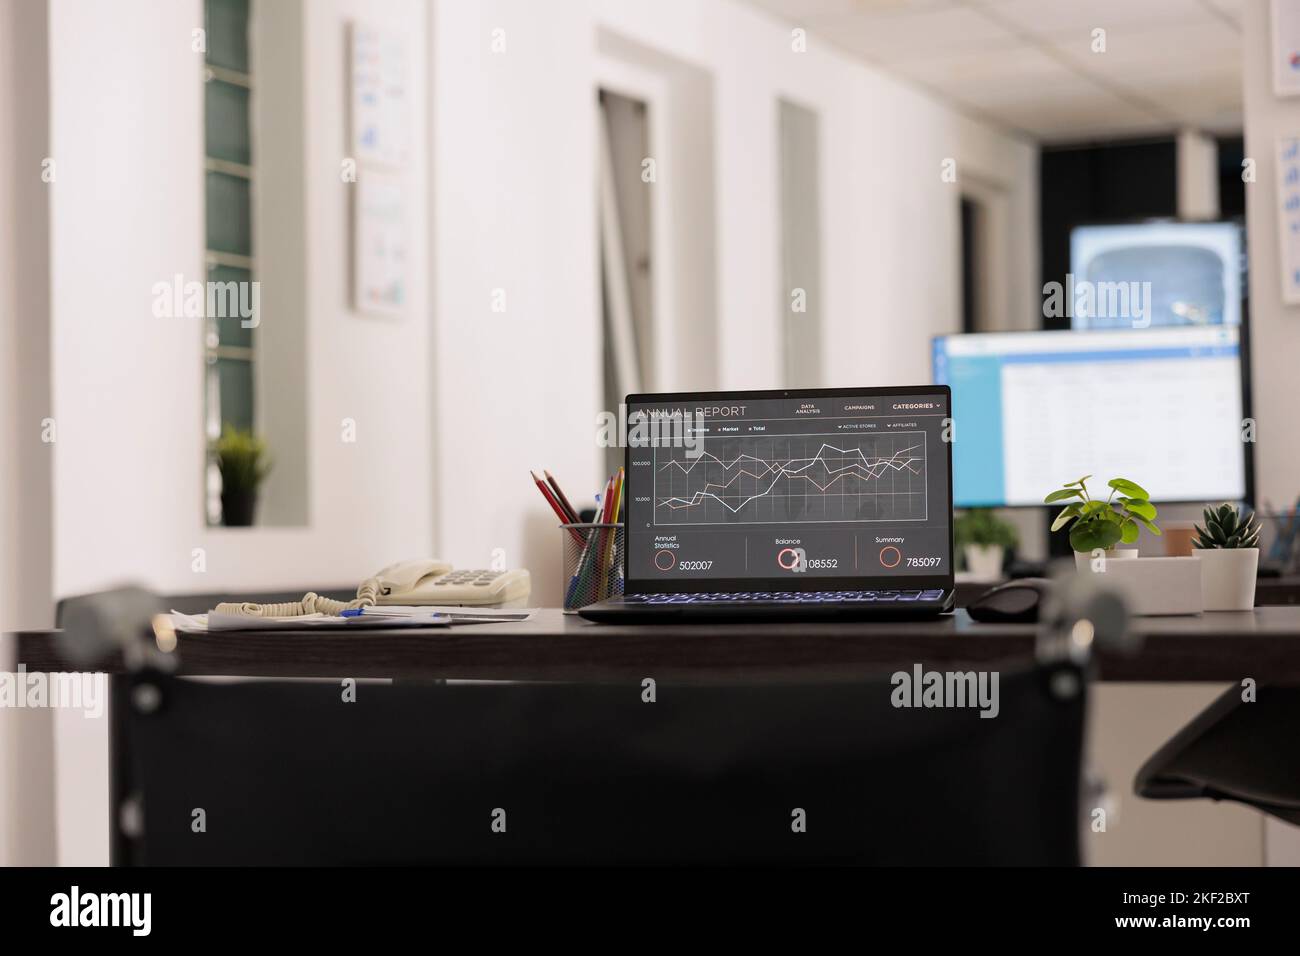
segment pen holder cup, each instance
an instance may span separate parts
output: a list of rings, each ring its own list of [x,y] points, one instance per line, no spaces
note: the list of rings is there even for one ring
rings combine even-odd
[[[625,538],[624,524],[619,523],[561,524],[564,607],[565,612],[574,612],[588,605],[623,593],[623,573]]]

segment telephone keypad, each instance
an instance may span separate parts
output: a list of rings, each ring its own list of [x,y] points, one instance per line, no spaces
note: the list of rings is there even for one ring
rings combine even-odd
[[[503,575],[505,571],[496,571],[489,569],[463,569],[451,573],[437,580],[437,584],[459,584],[481,586],[485,586]]]

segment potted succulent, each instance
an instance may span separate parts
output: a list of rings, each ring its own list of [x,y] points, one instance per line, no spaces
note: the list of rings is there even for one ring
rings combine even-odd
[[[258,492],[271,467],[266,451],[266,441],[250,432],[227,425],[213,447],[222,482],[221,499],[223,525],[230,527],[244,527],[253,525],[256,511]]]
[[[1078,567],[1087,569],[1089,560],[1099,555],[1107,559],[1136,557],[1137,549],[1119,549],[1118,545],[1135,543],[1143,527],[1155,535],[1162,534],[1155,522],[1157,511],[1145,489],[1129,479],[1113,478],[1107,483],[1111,494],[1104,500],[1092,499],[1085,482],[1093,476],[1087,475],[1048,494],[1043,501],[1047,504],[1068,502],[1052,523],[1051,530],[1056,531],[1070,524],[1069,539]]]
[[[998,579],[1001,575],[1006,553],[1018,545],[1018,537],[1015,527],[1000,518],[990,509],[971,509],[963,512],[954,522],[954,543],[959,554],[963,557],[966,570],[983,579]]]
[[[1200,561],[1204,609],[1212,611],[1251,610],[1254,606],[1259,550],[1260,524],[1253,513],[1243,519],[1236,507],[1226,502],[1216,507],[1207,507],[1203,513],[1204,526],[1196,525],[1193,543],[1194,554]]]

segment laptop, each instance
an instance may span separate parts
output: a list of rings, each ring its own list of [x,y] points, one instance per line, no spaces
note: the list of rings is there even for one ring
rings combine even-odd
[[[629,395],[626,401],[626,451],[624,593],[580,610],[581,617],[600,622],[645,622],[663,620],[838,620],[932,616],[952,609],[954,599],[951,456],[951,394],[947,385],[849,389],[814,389]]]

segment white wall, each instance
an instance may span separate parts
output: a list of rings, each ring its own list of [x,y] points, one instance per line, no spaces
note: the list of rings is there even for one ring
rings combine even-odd
[[[6,445],[0,456],[0,632],[52,625],[51,598],[52,450],[42,438],[50,408],[49,357],[49,196],[53,185],[42,181],[43,162],[49,155],[46,7],[44,0],[0,0],[0,433]],[[54,859],[52,719],[49,711],[0,709],[0,866],[49,864]],[[0,672],[13,669],[13,647],[0,636]]]
[[[736,2],[490,1],[314,0],[304,8],[306,92],[303,181],[307,244],[305,293],[310,525],[302,529],[210,530],[203,524],[202,332],[193,320],[153,318],[151,287],[176,275],[202,278],[202,86],[189,32],[202,21],[200,0],[51,0],[52,141],[61,176],[53,201],[53,392],[60,433],[56,459],[55,592],[64,596],[132,578],[164,591],[320,586],[353,582],[392,560],[435,550],[459,564],[485,565],[499,547],[508,562],[535,570],[535,600],[554,604],[559,592],[555,522],[526,480],[527,468],[551,468],[577,499],[594,490],[601,476],[594,418],[601,392],[595,189],[597,35],[618,34],[710,77],[713,168],[698,170],[716,229],[716,355],[695,369],[717,369],[714,380],[676,383],[682,387],[779,386],[781,327],[777,100],[784,95],[819,112],[822,137],[824,363],[828,384],[882,384],[929,381],[929,336],[958,327],[958,185],[940,182],[942,159],[1006,191],[1014,234],[1009,297],[1017,315],[1034,315],[1036,182],[1034,150],[952,113],[936,102],[810,40],[808,53],[791,52],[789,28]],[[355,315],[348,305],[348,188],[338,177],[345,141],[344,22],[356,15],[406,35],[413,96],[409,205],[417,275],[407,319],[391,321]],[[62,861],[97,862],[106,854],[103,734],[60,723],[59,754]],[[357,421],[357,444],[339,440],[344,418]],[[491,52],[495,29],[505,30],[505,53]],[[194,548],[205,549],[206,572],[194,572]],[[491,311],[497,289],[506,293],[506,312]],[[674,229],[692,230],[690,216],[676,215]]]
[[[308,367],[310,526],[299,529],[208,529],[203,515],[203,335],[198,320],[152,316],[152,286],[177,274],[203,280],[202,60],[191,48],[191,30],[203,23],[200,0],[52,1],[51,6],[52,147],[60,177],[52,199],[53,389],[59,436],[56,458],[55,593],[68,596],[132,578],[163,592],[319,587],[353,583],[399,557],[428,554],[432,539],[428,288],[422,268],[414,267],[408,314],[400,321],[356,315],[348,298],[349,190],[339,173],[346,154],[345,21],[356,16],[407,35],[413,152],[406,172],[414,262],[427,262],[425,5],[416,0],[313,0],[304,8],[306,149],[301,171],[305,196],[307,249],[304,309],[308,334],[298,359]],[[106,733],[74,714],[59,722],[61,862],[102,862],[106,857]],[[356,443],[341,441],[343,419],[356,421]],[[195,572],[194,548],[205,551],[206,572]]]
[[[54,395],[59,424],[56,593],[76,593],[132,577],[165,591],[350,583],[395,557],[428,550],[437,503],[437,546],[460,563],[482,563],[500,546],[512,563],[552,564],[553,542],[529,550],[519,513],[540,529],[551,520],[526,483],[526,468],[551,467],[578,495],[599,480],[594,417],[600,392],[594,186],[596,35],[612,30],[707,71],[715,78],[716,201],[719,279],[717,380],[699,387],[780,384],[777,98],[785,95],[819,111],[823,127],[827,381],[858,384],[929,380],[928,336],[957,327],[957,186],[940,182],[940,161],[1006,186],[1025,237],[1034,234],[1034,152],[811,40],[807,54],[792,53],[788,28],[736,2],[532,2],[434,3],[431,84],[425,82],[425,7],[416,0],[317,0],[306,7],[306,290],[311,526],[304,529],[208,530],[202,518],[202,335],[194,320],[152,317],[151,288],[159,280],[202,275],[202,85],[189,31],[202,20],[199,0],[125,0],[110,7],[89,0],[52,0],[53,147],[62,162],[54,206]],[[408,35],[413,95],[410,207],[417,262],[431,262],[432,299],[418,267],[409,318],[391,321],[355,315],[347,304],[348,189],[338,175],[345,148],[344,21],[362,15]],[[1034,254],[1013,255],[1016,314],[1032,311]],[[339,440],[345,417],[359,423],[356,445]],[[491,53],[492,30],[505,30],[506,53]],[[206,549],[206,573],[192,571],[194,548]],[[507,312],[490,309],[495,288],[506,292]],[[438,320],[432,338],[426,320],[430,303]]]
[[[199,1],[129,0],[109,5],[83,0],[53,0],[52,9],[53,144],[60,161],[60,187],[54,202],[54,388],[59,427],[56,593],[81,593],[131,576],[165,592],[355,582],[398,555],[427,552],[431,533],[429,486],[428,297],[423,270],[415,268],[409,315],[400,321],[354,314],[347,294],[348,186],[339,177],[346,146],[345,21],[356,15],[410,35],[413,145],[407,180],[416,262],[426,259],[424,6],[416,0],[315,0],[306,6],[307,146],[301,173],[306,188],[307,286],[302,304],[309,332],[298,360],[308,366],[311,525],[303,529],[208,529],[203,519],[202,330],[197,320],[153,317],[151,288],[176,274],[203,279],[202,57],[190,49],[190,30],[203,21]],[[358,423],[355,445],[340,440],[345,417]],[[192,571],[194,548],[206,549],[206,574]]]
[[[575,499],[595,486],[599,460],[594,419],[601,392],[596,259],[594,30],[582,3],[434,3],[431,56],[434,104],[432,118],[433,302],[437,320],[433,356],[438,550],[458,565],[486,566],[494,549],[502,548],[507,564],[535,569],[537,597],[558,604],[560,541],[551,516],[528,478],[528,469],[550,468]],[[492,30],[504,30],[506,53],[491,53]],[[506,312],[492,311],[494,289],[503,291]]]
[[[558,599],[558,546],[553,518],[527,484],[527,468],[551,467],[574,497],[590,495],[602,479],[593,418],[600,400],[598,262],[595,252],[595,91],[602,68],[592,53],[597,36],[615,36],[707,74],[712,81],[713,169],[664,171],[665,176],[694,175],[709,183],[716,229],[716,325],[680,342],[679,353],[716,339],[712,380],[671,378],[679,388],[779,387],[782,383],[778,99],[787,97],[819,113],[823,239],[823,367],[827,384],[889,384],[930,382],[930,335],[959,328],[959,178],[972,175],[1006,194],[1009,326],[1031,327],[1037,312],[1037,182],[1035,149],[957,115],[932,99],[810,39],[807,53],[793,53],[789,26],[737,2],[591,0],[547,4],[518,0],[471,3],[437,0],[434,5],[433,201],[438,547],[456,563],[481,563],[499,546],[510,561],[541,570],[535,591],[544,602]],[[941,182],[941,161],[957,160],[958,184]],[[507,290],[508,312],[490,312],[491,291]],[[679,217],[674,242],[690,239],[693,222]],[[492,52],[493,30],[504,30],[505,52]],[[605,42],[600,55],[616,57],[618,44]]]

